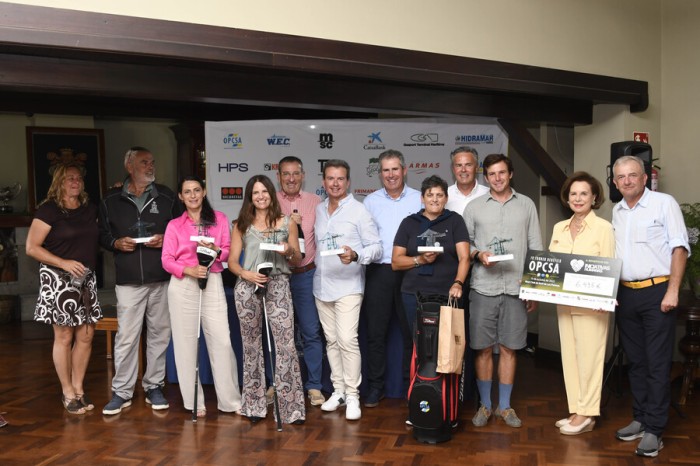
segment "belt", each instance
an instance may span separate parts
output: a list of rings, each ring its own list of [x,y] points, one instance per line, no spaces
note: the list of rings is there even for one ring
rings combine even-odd
[[[667,276],[660,276],[638,281],[621,281],[620,283],[624,286],[628,288],[637,289],[647,288],[648,287],[666,282],[670,280],[670,276],[666,275]]]
[[[314,262],[313,262],[301,267],[290,267],[290,270],[292,274],[298,274],[307,272],[316,268],[316,266]]]

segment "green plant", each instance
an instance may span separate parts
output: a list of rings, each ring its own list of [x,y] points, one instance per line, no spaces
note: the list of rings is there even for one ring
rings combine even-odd
[[[700,203],[683,203],[681,208],[688,234],[689,241],[691,249],[691,255],[688,259],[685,274],[689,281],[700,279],[700,248],[697,247],[700,234]],[[694,283],[690,283],[692,287]]]

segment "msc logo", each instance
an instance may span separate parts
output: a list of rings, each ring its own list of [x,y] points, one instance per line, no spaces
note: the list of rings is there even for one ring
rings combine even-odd
[[[248,163],[242,162],[244,163],[230,162],[222,164],[220,162],[218,165],[218,172],[224,171],[229,173],[238,171],[243,172],[247,172],[249,168]]]
[[[438,133],[418,133],[414,134],[410,137],[411,141],[418,143],[434,143],[438,142],[439,138]]]
[[[278,170],[278,163],[263,163],[264,171],[274,171]]]
[[[375,174],[379,174],[380,169],[379,162],[379,158],[370,158],[369,160],[369,164],[366,169],[368,178],[369,177],[371,177]]]
[[[273,134],[273,135],[267,138],[267,141],[268,145],[277,146],[290,146],[290,139],[288,136],[278,135]]]
[[[223,138],[223,143],[227,148],[234,149],[239,149],[243,147],[242,139],[238,133],[231,133]]]
[[[334,142],[333,136],[332,133],[320,133],[319,136],[319,145],[321,149],[332,149]]]
[[[243,200],[243,187],[221,187],[221,200]]]

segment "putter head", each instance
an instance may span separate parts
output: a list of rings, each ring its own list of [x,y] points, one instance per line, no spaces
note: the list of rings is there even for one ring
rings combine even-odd
[[[269,277],[270,274],[274,268],[274,264],[271,262],[263,262],[258,265],[256,269],[257,272]],[[261,294],[265,287],[256,286],[255,290],[255,294]]]

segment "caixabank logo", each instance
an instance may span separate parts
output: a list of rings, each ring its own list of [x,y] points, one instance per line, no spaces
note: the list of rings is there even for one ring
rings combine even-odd
[[[367,136],[368,142],[362,146],[364,150],[385,150],[386,148],[381,138],[381,131],[376,132],[372,132]]]
[[[230,133],[223,138],[224,149],[242,149],[243,145],[242,137],[237,133]]]
[[[221,200],[243,200],[243,187],[221,187]]]
[[[467,134],[457,135],[455,138],[455,145],[469,145],[490,144],[494,144],[494,135],[487,133],[480,134]]]

